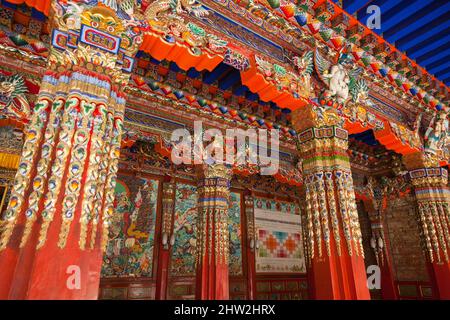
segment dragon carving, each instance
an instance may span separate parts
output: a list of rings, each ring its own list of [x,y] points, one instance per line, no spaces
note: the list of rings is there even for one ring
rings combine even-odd
[[[144,13],[144,18],[152,28],[167,35],[171,35],[177,38],[181,38],[194,48],[193,50],[195,53],[198,48],[205,47],[216,53],[225,53],[227,42],[212,34],[208,33],[203,29],[195,24],[190,22],[186,23],[182,15],[193,15],[200,18],[208,15],[209,13],[201,4],[194,0],[156,0],[148,5]]]
[[[314,69],[314,65],[313,58],[314,55],[312,51],[307,51],[300,57],[294,57],[293,61],[296,68],[300,77],[301,82],[303,85],[298,87],[300,96],[309,98],[312,92],[311,79],[311,75]]]

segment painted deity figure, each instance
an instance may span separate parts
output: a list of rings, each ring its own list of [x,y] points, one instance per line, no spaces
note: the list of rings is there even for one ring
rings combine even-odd
[[[425,134],[424,141],[424,149],[427,154],[436,155],[441,151],[442,151],[446,144],[449,133],[449,122],[447,118],[447,112],[441,111],[433,118]]]

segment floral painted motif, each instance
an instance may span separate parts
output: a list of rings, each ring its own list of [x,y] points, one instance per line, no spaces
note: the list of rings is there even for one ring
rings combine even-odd
[[[229,268],[229,275],[233,276],[242,275],[242,256],[241,233],[241,194],[232,192],[230,194],[230,207],[228,211],[229,215],[229,224],[228,222],[229,230],[230,247]]]
[[[102,269],[102,276],[107,277],[152,277],[155,228],[156,214],[157,209],[158,181],[125,176],[119,176],[115,190],[115,194],[114,213],[111,219],[110,234],[110,238],[104,258]]]
[[[196,237],[197,198],[196,187],[188,184],[177,184],[176,191],[174,228],[175,242],[172,249],[171,268],[171,275],[176,276],[193,276],[195,273],[195,259]]]

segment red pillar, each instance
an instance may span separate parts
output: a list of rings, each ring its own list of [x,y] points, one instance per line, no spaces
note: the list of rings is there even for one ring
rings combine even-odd
[[[199,169],[198,195],[197,246],[197,252],[196,261],[197,265],[196,280],[196,299],[203,300],[225,300],[229,299],[229,275],[228,270],[229,248],[228,219],[228,210],[230,179],[230,173],[228,168],[220,164],[213,165],[202,165]]]
[[[367,300],[371,298],[367,287],[367,280],[364,259],[361,255],[352,254],[352,256],[341,252],[341,255],[338,254],[336,246],[332,245],[330,249],[330,255],[317,256],[312,258],[310,267],[308,272],[312,273],[308,277],[308,285],[310,289],[311,298],[319,300]],[[346,250],[344,247],[340,250]]]
[[[119,55],[113,52],[105,53],[102,42],[86,44],[82,41],[81,36],[76,48],[62,47],[68,44],[61,40],[66,33],[62,30],[54,40],[59,46],[52,49],[47,68],[27,131],[21,159],[0,235],[0,288],[0,299],[96,299],[98,294],[102,254],[107,242],[109,218],[113,210],[114,191],[125,102],[123,88],[129,77],[122,69],[123,62],[119,60]],[[119,44],[122,23],[111,9],[103,7],[102,18],[115,20],[117,27],[112,35],[101,22],[100,31],[109,36],[110,43],[115,42]],[[131,57],[137,49],[130,43],[130,48],[121,48]],[[89,14],[83,23],[89,24]],[[70,30],[75,34],[81,30]],[[85,6],[86,11],[93,9]],[[55,15],[56,20],[62,17]]]
[[[432,263],[428,260],[428,268],[432,285],[433,291],[433,296],[435,299],[446,300],[450,300],[450,262],[443,262],[439,263],[435,262]]]
[[[112,101],[110,107],[79,94],[77,87],[86,86],[80,78],[81,74],[89,81],[111,82],[104,77],[74,66],[69,66],[73,68],[60,73],[49,71],[45,77],[24,146],[23,154],[6,214],[7,220],[1,240],[2,247],[1,258],[2,263],[8,263],[7,270],[2,276],[6,285],[2,287],[2,297],[14,299],[65,299],[96,298],[96,292],[88,292],[87,288],[92,281],[98,282],[101,264],[100,235],[107,227],[107,217],[112,205],[111,191],[114,187],[120,132],[123,111],[116,110]],[[67,289],[66,282],[71,267],[79,276],[83,289]],[[89,94],[104,96],[108,101],[110,93],[93,89]],[[48,119],[42,126],[42,118]],[[39,143],[45,135],[45,142]],[[48,97],[54,97],[49,102]]]
[[[398,289],[395,283],[395,277],[393,268],[392,255],[390,249],[390,241],[387,232],[386,228],[384,228],[384,216],[380,216],[381,220],[377,223],[372,224],[372,230],[375,230],[375,236],[377,235],[376,231],[378,231],[384,244],[383,248],[379,250],[382,254],[379,260],[381,261],[380,265],[381,277],[381,292],[383,300],[399,300],[399,294]],[[387,201],[382,204],[383,212],[386,207]],[[378,240],[377,242],[378,248],[379,246]],[[377,239],[379,237],[374,237]]]
[[[380,267],[381,275],[381,292],[383,300],[398,300],[399,296],[398,289],[395,283],[392,262],[392,256],[390,252],[390,248],[389,239],[385,231],[384,236],[385,244],[384,249],[385,255],[385,259]]]
[[[309,287],[313,287],[314,299],[370,299],[365,268],[361,232],[359,224],[349,158],[347,153],[348,145],[348,132],[341,127],[342,123],[332,108],[322,112],[314,104],[292,111],[292,122],[295,130],[299,132],[298,136],[299,142],[298,147],[302,165],[304,182],[306,221],[305,225],[309,268],[313,270],[309,280]]]
[[[369,185],[368,196],[369,197],[363,200],[364,206],[368,213],[371,224],[372,235],[371,246],[374,251],[381,274],[381,293],[383,300],[398,300],[398,291],[395,283],[392,265],[392,257],[390,251],[389,239],[384,228],[384,214],[389,195],[385,194],[382,198],[377,201],[373,188],[378,188],[376,182],[373,178]],[[383,192],[380,189],[379,192]]]
[[[421,168],[410,171],[409,173],[415,192],[415,196],[418,206],[418,218],[421,230],[422,241],[425,245],[428,268],[433,291],[433,295],[435,299],[450,300],[450,195],[450,188],[447,187],[448,181],[448,173],[446,168],[432,167],[434,168]],[[406,158],[406,164],[417,163],[417,161],[413,162]]]
[[[446,202],[431,202],[419,201],[419,215],[421,216],[422,230],[422,235],[427,248],[427,267],[432,285],[433,295],[434,299],[446,300],[450,300],[450,264],[449,260],[450,246],[450,237],[446,236],[444,228],[447,228],[447,234],[450,233],[450,221],[445,221],[445,216],[450,217],[450,211],[449,209],[450,201]],[[446,191],[450,195],[450,190]]]
[[[175,191],[176,185],[174,182],[170,182],[170,177],[163,182],[162,189],[162,218],[161,231],[159,239],[158,263],[156,281],[156,292],[155,296],[156,300],[163,300],[167,299],[168,277],[169,270],[170,250],[173,244],[172,240],[173,224],[175,205]]]
[[[356,205],[354,197],[351,174],[345,171],[319,171],[310,174],[306,174],[304,182],[306,191],[306,203],[308,238],[311,274],[309,285],[313,287],[314,299],[370,299],[367,281],[361,235],[356,210]]]

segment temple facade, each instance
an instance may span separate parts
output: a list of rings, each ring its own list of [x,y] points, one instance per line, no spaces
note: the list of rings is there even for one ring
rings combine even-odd
[[[342,4],[326,0],[0,0],[0,299],[247,299],[251,300],[356,299],[450,299],[450,191],[448,182],[449,148],[449,87],[344,10]]]

